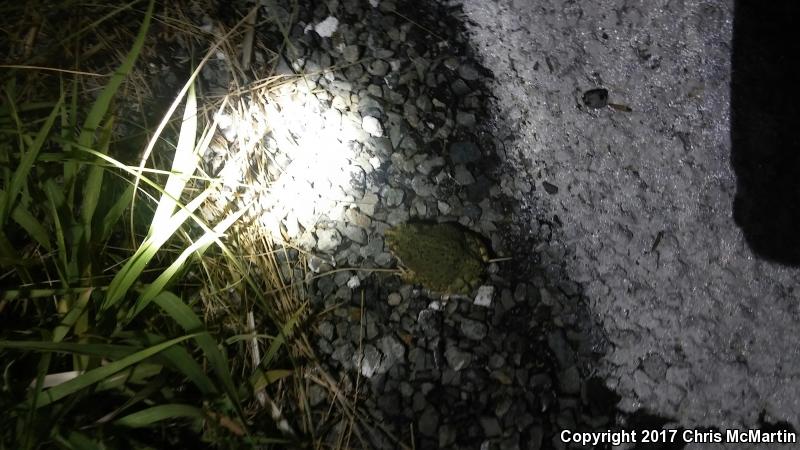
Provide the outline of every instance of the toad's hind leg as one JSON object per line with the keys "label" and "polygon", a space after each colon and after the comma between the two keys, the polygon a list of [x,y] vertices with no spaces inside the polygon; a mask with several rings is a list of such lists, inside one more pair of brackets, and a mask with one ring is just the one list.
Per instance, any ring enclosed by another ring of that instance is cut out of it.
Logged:
{"label": "toad's hind leg", "polygon": [[408,268],[398,267],[400,279],[401,278],[405,283],[410,284],[414,284],[414,273],[410,270],[406,269]]}

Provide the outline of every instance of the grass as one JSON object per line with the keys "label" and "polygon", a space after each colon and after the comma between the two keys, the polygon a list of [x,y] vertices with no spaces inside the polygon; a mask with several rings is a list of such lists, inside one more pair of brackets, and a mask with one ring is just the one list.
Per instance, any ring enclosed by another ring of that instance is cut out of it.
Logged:
{"label": "grass", "polygon": [[[253,80],[236,49],[239,42],[259,48],[273,68],[283,52],[291,51],[288,34],[298,13],[293,1],[286,17],[259,17],[259,26],[274,25],[274,41],[255,44],[245,25],[254,19],[245,12],[231,23],[216,22],[212,33],[198,29],[181,3],[134,0],[124,4],[30,1],[0,6],[0,29],[8,38],[0,41],[0,253],[0,368],[3,374],[0,396],[0,449],[64,448],[69,449],[164,448],[369,448],[365,435],[375,425],[359,407],[359,382],[325,372],[311,345],[315,320],[304,282],[320,276],[306,273],[306,254],[289,242],[252,224],[252,213],[234,201],[219,201],[224,182],[208,174],[201,158],[208,148],[223,143],[232,155],[249,161],[257,179],[267,172],[267,162],[250,158],[267,150],[241,138],[227,145],[218,128],[218,111],[246,120],[250,106],[274,89],[303,78],[269,76]],[[178,40],[198,53],[186,62],[187,81],[164,101],[146,70],[168,43]],[[199,91],[198,72],[218,51],[225,55],[232,81],[229,95],[220,98]],[[312,408],[308,390],[316,384],[326,392],[326,403]],[[253,178],[236,187],[239,194],[260,188]],[[196,0],[194,6],[212,12],[211,2]]]}
{"label": "grass", "polygon": [[[244,12],[237,23],[217,22],[213,33],[203,32],[187,18],[189,13],[173,2],[133,0],[125,4],[33,1],[5,3],[0,9],[0,28],[7,39],[0,39],[0,249],[0,368],[3,374],[0,392],[0,449],[64,448],[73,449],[160,448],[341,448],[366,447],[365,431],[374,425],[358,406],[358,384],[323,371],[311,346],[314,320],[303,280],[309,280],[305,252],[250,223],[249,212],[232,201],[217,203],[223,181],[206,174],[200,156],[221,139],[215,111],[246,117],[250,101],[294,79],[270,76],[243,84],[248,75],[236,50],[238,42],[254,44],[244,24],[254,20]],[[184,84],[167,102],[158,99],[145,68],[158,57],[164,43],[177,40],[201,54]],[[197,93],[199,69],[217,52],[224,53],[232,78],[231,95],[221,98]],[[288,37],[298,6],[292,3],[287,17],[259,17],[259,25],[272,23],[277,31],[273,48],[258,44],[271,66],[291,46]],[[327,404],[312,408],[308,391],[315,384],[327,392]],[[245,157],[265,150],[241,141],[231,145]],[[213,12],[211,3],[197,0],[194,6]],[[262,160],[254,168],[263,173]]]}
{"label": "grass", "polygon": [[[281,355],[295,322],[279,322],[265,361],[237,365],[247,368],[245,375],[235,373],[241,343],[254,341],[222,338],[204,319],[197,289],[191,289],[189,272],[198,265],[227,264],[252,286],[239,258],[221,239],[245,211],[234,211],[209,225],[196,212],[218,185],[217,180],[197,179],[198,160],[216,130],[213,123],[201,128],[202,115],[191,78],[149,140],[148,150],[165,148],[161,135],[175,110],[183,110],[169,167],[148,169],[147,154],[138,164],[124,163],[116,150],[121,87],[130,88],[133,67],[146,45],[155,6],[150,0],[139,18],[140,25],[127,54],[101,85],[88,83],[80,69],[68,72],[30,69],[35,64],[17,64],[4,70],[0,122],[0,282],[2,287],[0,353],[4,376],[0,404],[5,412],[0,422],[0,448],[161,448],[195,442],[214,447],[246,448],[255,445],[299,446],[298,436],[285,437],[278,424],[251,430],[259,415],[245,409],[248,401],[294,372]],[[75,54],[77,68],[88,63],[100,50],[93,45],[87,54]],[[118,7],[87,26],[91,31],[122,12]],[[59,41],[66,47],[79,47],[80,32],[72,32]],[[129,211],[132,224],[127,228],[122,217]],[[215,284],[227,286],[230,279],[217,279]],[[27,15],[29,10],[7,11]],[[262,308],[271,308],[262,297]]]}
{"label": "grass", "polygon": [[[195,136],[197,127],[196,100],[190,83],[184,110],[184,116],[171,170],[164,186],[128,169],[127,185],[116,199],[100,199],[110,183],[104,181],[109,170],[98,162],[104,160],[125,167],[109,156],[114,124],[111,103],[132,68],[144,44],[155,4],[150,0],[131,50],[91,104],[81,125],[76,127],[80,114],[77,81],[60,80],[61,94],[38,129],[29,129],[30,118],[22,117],[15,76],[5,78],[3,122],[11,125],[3,141],[5,167],[0,202],[0,256],[6,271],[4,286],[17,284],[16,294],[2,300],[7,318],[28,319],[26,328],[5,327],[0,347],[7,358],[2,445],[9,448],[37,448],[54,444],[68,448],[114,447],[114,431],[111,440],[104,439],[106,428],[135,428],[179,420],[198,430],[211,423],[224,426],[244,438],[248,435],[241,399],[247,392],[234,384],[226,356],[194,311],[177,295],[165,288],[184,269],[188,256],[182,255],[152,281],[142,273],[164,246],[188,220],[207,194],[200,194],[184,204],[181,200],[187,179],[196,164]],[[113,255],[105,251],[124,211],[132,208],[138,180],[147,181],[158,197],[145,239],[131,255]],[[213,230],[204,224],[199,246],[191,245],[183,253],[198,254],[231,223],[225,220]],[[61,285],[64,293],[51,297],[31,298],[24,292],[43,283]],[[168,381],[177,378],[191,384],[201,397],[179,395]],[[98,282],[118,257],[126,258],[106,286]],[[38,158],[44,149],[56,153],[55,164],[43,164]],[[136,320],[150,301],[161,311]],[[154,443],[131,438],[123,440],[150,447]],[[30,377],[34,380],[29,386],[13,382]],[[202,364],[210,365],[213,377],[208,376]],[[20,349],[38,353],[19,355]],[[175,323],[152,326],[169,320]]]}

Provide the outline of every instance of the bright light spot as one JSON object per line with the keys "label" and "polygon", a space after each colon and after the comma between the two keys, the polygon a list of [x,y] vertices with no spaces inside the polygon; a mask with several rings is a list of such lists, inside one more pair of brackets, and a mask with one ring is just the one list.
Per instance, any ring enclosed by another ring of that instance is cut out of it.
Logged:
{"label": "bright light spot", "polygon": [[[216,175],[221,181],[223,186],[216,201],[230,202],[243,184],[252,187],[244,192],[245,200],[254,204],[257,223],[268,230],[277,242],[283,237],[300,244],[303,233],[314,229],[319,220],[342,221],[347,208],[358,200],[354,195],[354,186],[364,183],[365,169],[355,164],[357,140],[366,137],[358,113],[343,113],[336,109],[326,107],[301,81],[284,86],[251,103],[244,114],[235,111],[215,116],[222,134],[228,143],[236,143],[237,150],[224,155],[224,163]],[[207,161],[229,150],[221,148],[212,148],[206,156]],[[372,167],[379,161],[368,161]]]}

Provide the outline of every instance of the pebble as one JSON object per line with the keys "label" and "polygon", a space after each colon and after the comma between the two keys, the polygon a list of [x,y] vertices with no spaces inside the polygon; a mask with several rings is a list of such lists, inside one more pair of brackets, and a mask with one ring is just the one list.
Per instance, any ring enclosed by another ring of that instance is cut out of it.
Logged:
{"label": "pebble", "polygon": [[470,89],[468,85],[461,79],[457,79],[451,83],[451,89],[454,95],[458,97],[463,97],[470,93]]}
{"label": "pebble", "polygon": [[497,369],[502,368],[505,363],[505,359],[503,355],[495,353],[496,354],[492,354],[489,358],[489,367],[495,369]]}
{"label": "pebble", "polygon": [[341,236],[337,230],[333,229],[320,229],[316,231],[317,239],[317,248],[321,251],[325,252],[329,252],[337,248],[341,244],[342,240]]}
{"label": "pebble", "polygon": [[472,356],[471,354],[461,350],[457,347],[452,346],[445,349],[445,357],[450,368],[456,371],[459,371],[469,366],[472,361]]}
{"label": "pebble", "polygon": [[382,237],[378,236],[372,236],[368,241],[366,246],[362,247],[360,252],[363,257],[373,259],[378,255],[383,252],[384,245],[384,241]]}
{"label": "pebble", "polygon": [[495,437],[501,435],[502,431],[500,424],[497,418],[492,416],[482,416],[479,421],[484,432],[487,437]]}
{"label": "pebble", "polygon": [[377,85],[373,84],[370,84],[367,88],[367,90],[368,94],[374,97],[381,98],[383,97],[383,91],[381,87]]}
{"label": "pebble", "polygon": [[352,241],[361,244],[365,244],[367,241],[367,236],[366,232],[363,228],[351,225],[344,226],[343,232],[346,237]]}
{"label": "pebble", "polygon": [[341,364],[346,367],[352,367],[352,364],[351,364],[355,349],[351,343],[347,341],[344,341],[338,345],[334,342],[335,349],[331,355],[331,358],[337,361]]}
{"label": "pebble", "polygon": [[376,256],[375,257],[375,262],[378,266],[383,267],[387,267],[391,265],[394,259],[392,255],[388,253],[381,253]]}
{"label": "pebble", "polygon": [[381,411],[391,415],[397,415],[401,412],[399,408],[402,404],[400,397],[397,392],[386,392],[379,396],[378,395],[377,404]]}
{"label": "pebble", "polygon": [[420,416],[418,423],[418,427],[421,434],[430,437],[437,436],[438,432],[439,416],[435,409],[431,406],[428,406]]}
{"label": "pebble", "polygon": [[477,294],[474,300],[474,305],[487,308],[491,307],[495,289],[494,286],[483,285],[485,286],[479,286]]}
{"label": "pebble", "polygon": [[511,399],[507,397],[504,397],[497,402],[494,410],[495,414],[498,418],[502,418],[509,410],[511,407],[512,403]]}
{"label": "pebble", "polygon": [[345,285],[352,275],[352,272],[345,270],[343,271],[338,271],[334,274],[333,278],[335,283],[339,286],[341,286]]}
{"label": "pebble", "polygon": [[358,209],[354,208],[348,208],[345,213],[345,217],[348,222],[352,224],[365,229],[370,227],[372,222],[369,216],[374,214],[374,210],[377,203],[377,196],[373,193],[365,193],[357,203]]}
{"label": "pebble", "polygon": [[388,72],[389,68],[389,64],[385,61],[379,59],[374,61],[370,63],[367,69],[368,73],[375,76],[385,76]]}
{"label": "pebble", "polygon": [[565,368],[571,366],[573,358],[572,353],[562,331],[560,330],[556,330],[548,334],[547,341],[550,348],[557,360],[559,366]]}
{"label": "pebble", "polygon": [[362,117],[362,129],[366,132],[372,136],[377,137],[382,137],[384,131],[382,126],[379,120],[372,116],[366,116]]}
{"label": "pebble", "polygon": [[423,197],[427,197],[431,195],[433,191],[433,185],[429,182],[425,176],[421,175],[416,175],[411,181],[411,187],[416,194]]}
{"label": "pebble", "polygon": [[394,335],[388,335],[381,338],[378,342],[378,347],[385,357],[383,361],[384,372],[396,364],[404,361],[406,349],[400,341]]}
{"label": "pebble", "polygon": [[480,322],[474,320],[468,319],[462,319],[461,322],[460,328],[465,337],[472,340],[481,340],[485,338],[488,331],[488,327],[484,324]]}
{"label": "pebble", "polygon": [[355,289],[359,287],[361,283],[360,279],[356,276],[352,276],[348,281],[347,283],[347,287],[351,289]]}
{"label": "pebble", "polygon": [[467,128],[473,128],[476,124],[476,118],[474,114],[469,112],[459,111],[456,116],[456,123],[461,126]]}
{"label": "pebble", "polygon": [[387,215],[386,221],[392,226],[396,226],[400,224],[408,221],[409,217],[409,213],[406,208],[401,206],[396,209],[394,209]]}
{"label": "pebble", "polygon": [[450,157],[453,163],[457,165],[460,164],[472,163],[477,161],[481,158],[481,154],[480,150],[476,144],[472,142],[460,141],[452,144],[449,149]]}
{"label": "pebble", "polygon": [[475,66],[471,64],[461,64],[458,69],[459,76],[463,79],[467,81],[473,81],[477,80],[480,76]]}
{"label": "pebble", "polygon": [[306,391],[308,392],[309,400],[312,406],[316,406],[327,400],[327,393],[326,389],[319,385],[314,384]]}
{"label": "pebble", "polygon": [[378,350],[373,346],[368,344],[364,348],[361,354],[357,353],[353,355],[353,365],[360,368],[360,372],[364,377],[371,378],[375,373],[380,365],[382,356]]}
{"label": "pebble", "polygon": [[339,20],[332,16],[328,16],[326,19],[319,23],[314,26],[314,30],[320,37],[325,38],[330,38],[337,29],[339,24]]}
{"label": "pebble", "polygon": [[390,294],[389,295],[387,301],[390,306],[399,306],[402,301],[402,296],[398,293],[394,292]]}
{"label": "pebble", "polygon": [[439,327],[439,319],[440,317],[438,312],[431,309],[424,309],[419,312],[417,319],[417,323],[425,336],[433,336],[437,334]]}
{"label": "pebble", "polygon": [[344,48],[342,52],[344,58],[347,62],[354,63],[359,60],[360,54],[360,48],[356,45],[349,45]]}
{"label": "pebble", "polygon": [[426,94],[421,94],[416,98],[415,103],[418,109],[426,113],[431,111],[433,106],[430,98]]}
{"label": "pebble", "polygon": [[313,255],[307,259],[307,265],[310,271],[314,273],[320,273],[322,269],[326,267],[330,267],[325,260],[315,255]]}
{"label": "pebble", "polygon": [[466,166],[462,164],[456,166],[454,176],[455,181],[460,185],[464,186],[472,184],[475,182],[475,179],[470,171],[466,167]]}
{"label": "pebble", "polygon": [[444,424],[439,427],[439,448],[445,448],[455,443],[457,436],[457,432],[456,428],[452,425],[448,424]]}
{"label": "pebble", "polygon": [[332,323],[327,321],[321,322],[318,326],[318,330],[319,334],[329,341],[333,339],[334,327]]}
{"label": "pebble", "polygon": [[574,395],[580,393],[581,381],[580,374],[576,366],[572,366],[560,373],[558,378],[560,391],[566,394]]}
{"label": "pebble", "polygon": [[382,196],[387,206],[391,207],[395,207],[403,203],[404,195],[404,190],[390,187],[385,187],[382,193]]}
{"label": "pebble", "polygon": [[428,175],[435,169],[441,167],[445,165],[445,160],[441,156],[437,156],[432,158],[426,158],[420,163],[416,167],[417,171],[424,175]]}

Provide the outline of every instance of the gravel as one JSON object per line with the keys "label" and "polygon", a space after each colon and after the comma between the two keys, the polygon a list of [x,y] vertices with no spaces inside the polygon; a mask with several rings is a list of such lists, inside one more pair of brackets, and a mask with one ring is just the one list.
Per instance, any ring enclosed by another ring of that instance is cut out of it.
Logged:
{"label": "gravel", "polygon": [[[307,278],[290,263],[302,264],[296,251],[287,261],[287,278],[308,289],[312,322],[316,321],[313,343],[322,368],[343,381],[342,394],[363,399],[364,416],[373,420],[363,448],[395,448],[394,437],[414,448],[538,448],[553,442],[561,425],[602,429],[613,425],[614,415],[595,412],[609,406],[593,400],[607,388],[587,388],[586,380],[607,345],[592,319],[578,280],[571,279],[563,264],[574,247],[558,241],[565,216],[534,214],[533,203],[520,192],[560,198],[572,185],[550,173],[526,173],[518,165],[516,130],[505,123],[522,117],[507,114],[495,104],[494,81],[503,74],[492,73],[464,32],[465,16],[453,5],[420,1],[367,3],[351,0],[328,2],[318,8],[299,0],[296,27],[291,27],[284,70],[308,73],[303,82],[280,88],[295,104],[282,104],[288,137],[277,127],[262,138],[271,152],[268,165],[275,177],[295,167],[286,205],[268,206],[253,212],[254,218],[311,246],[303,247],[306,267],[315,275]],[[410,221],[455,222],[483,236],[497,261],[488,264],[483,286],[466,296],[450,296],[425,290],[392,273],[373,269],[398,266],[383,237],[387,228]],[[670,359],[651,357],[638,377],[672,376]],[[328,402],[318,390],[312,392],[313,420],[328,420]],[[341,426],[320,427],[329,442],[338,442]],[[286,153],[281,146],[296,141],[306,152]],[[272,39],[284,39],[276,25],[264,23]],[[648,396],[663,395],[654,383],[649,383]],[[622,230],[616,240],[624,245],[629,234]],[[532,162],[525,170],[545,170]],[[409,13],[407,18],[394,12],[395,7]],[[281,162],[281,171],[271,165],[273,160]],[[666,236],[661,251],[670,247]],[[436,30],[447,30],[446,40]]]}

